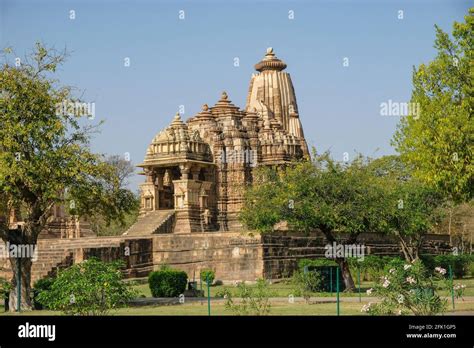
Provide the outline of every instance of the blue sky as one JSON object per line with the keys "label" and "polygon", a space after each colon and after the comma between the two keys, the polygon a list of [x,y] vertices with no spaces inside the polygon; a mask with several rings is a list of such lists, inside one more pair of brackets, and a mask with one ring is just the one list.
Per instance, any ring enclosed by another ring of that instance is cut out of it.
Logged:
{"label": "blue sky", "polygon": [[[410,99],[412,67],[433,59],[434,23],[450,33],[453,21],[462,21],[469,7],[469,1],[412,0],[399,1],[133,1],[22,1],[0,0],[0,47],[12,46],[20,57],[39,40],[58,49],[66,47],[72,55],[57,74],[63,84],[72,85],[84,91],[83,99],[96,105],[96,121],[105,120],[101,133],[95,136],[92,143],[94,151],[110,154],[130,153],[132,162],[136,164],[142,161],[147,145],[158,131],[169,124],[181,104],[185,106],[185,120],[198,112],[204,103],[214,104],[224,89],[234,103],[244,109],[252,68],[263,56],[267,47],[272,46],[277,56],[286,62],[296,90],[299,110],[308,144],[322,151],[330,149],[336,159],[342,159],[344,151],[352,154],[356,151],[374,157],[394,153],[390,141],[399,118],[380,115],[380,104],[389,100],[404,102]],[[131,182],[131,188],[136,188],[143,178],[137,175]],[[343,67],[343,57],[349,58],[349,67]],[[240,67],[234,67],[234,57],[239,57]],[[130,67],[123,66],[127,56],[130,60]],[[75,19],[70,19],[70,10],[75,11]],[[403,19],[398,19],[399,10],[403,10]],[[295,19],[289,19],[289,11],[293,11]],[[182,9],[185,20],[178,18]]]}

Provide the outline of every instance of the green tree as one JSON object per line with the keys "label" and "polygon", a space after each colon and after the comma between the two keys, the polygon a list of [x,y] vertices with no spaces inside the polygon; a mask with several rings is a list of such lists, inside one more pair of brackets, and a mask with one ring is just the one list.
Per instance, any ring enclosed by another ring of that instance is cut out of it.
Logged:
{"label": "green tree", "polygon": [[[126,231],[129,227],[135,223],[138,219],[140,202],[139,195],[135,194],[133,202],[132,197],[127,197],[130,201],[130,210],[123,215],[116,219],[111,219],[106,215],[97,213],[93,216],[89,216],[88,219],[92,229],[97,235],[102,236],[119,235]],[[107,156],[105,161],[112,167],[118,180],[117,183],[119,187],[125,187],[129,184],[128,179],[134,174],[135,169],[131,162],[125,158],[117,155]]]}
{"label": "green tree", "polygon": [[422,64],[413,70],[413,89],[411,102],[419,105],[419,113],[402,118],[393,139],[394,144],[402,159],[413,170],[413,175],[429,185],[438,188],[454,203],[469,201],[473,196],[474,183],[473,146],[474,125],[472,117],[474,105],[472,79],[472,66],[474,59],[474,8],[471,8],[463,23],[454,22],[452,39],[436,25],[436,38],[434,46],[438,52],[434,60],[427,64]]}
{"label": "green tree", "polygon": [[[19,66],[11,63],[11,49],[6,49],[0,72],[0,190],[1,194],[0,215],[0,236],[3,241],[23,245],[36,245],[38,236],[50,219],[54,204],[65,204],[74,216],[101,214],[109,219],[123,219],[124,214],[134,206],[135,202],[132,192],[121,187],[120,182],[113,167],[106,163],[103,156],[91,153],[89,146],[90,135],[97,129],[98,125],[82,125],[80,119],[86,117],[85,112],[59,107],[80,101],[72,95],[72,87],[63,87],[52,77],[58,66],[64,62],[66,54],[49,49],[38,43],[32,53],[23,60]],[[10,309],[15,310],[17,306],[17,286],[21,280],[22,298],[21,308],[31,309],[30,290],[32,259],[27,257],[17,258],[11,256],[10,261],[13,272],[12,289],[10,296]],[[10,217],[14,214],[20,224],[10,224]],[[21,279],[17,278],[18,266],[21,266]]]}
{"label": "green tree", "polygon": [[399,156],[385,156],[370,162],[369,169],[373,175],[379,177],[382,181],[382,186],[384,193],[384,216],[388,227],[383,231],[395,235],[399,242],[401,250],[406,260],[410,262],[419,258],[419,254],[425,235],[434,229],[436,225],[441,219],[443,215],[443,208],[445,200],[439,191],[415,177],[412,177],[406,165],[404,165]]}
{"label": "green tree", "polygon": [[[348,163],[338,163],[331,159],[328,153],[321,155],[314,153],[314,158],[312,162],[302,162],[292,164],[283,169],[275,170],[268,168],[263,169],[256,177],[258,184],[248,188],[246,192],[244,208],[241,214],[242,221],[248,226],[264,233],[272,231],[275,224],[281,221],[287,221],[291,230],[308,233],[312,231],[319,230],[323,233],[329,243],[354,244],[361,232],[388,231],[383,184],[381,178],[373,175],[369,169],[369,161],[361,156]],[[340,267],[345,283],[346,289],[351,290],[354,286],[347,259],[338,256],[335,260]]]}
{"label": "green tree", "polygon": [[406,260],[410,262],[419,258],[420,251],[426,234],[433,230],[434,226],[439,222],[442,216],[441,208],[444,201],[443,197],[439,192],[415,179],[412,179],[406,182],[402,181],[393,182],[387,181],[387,215],[387,221],[389,225],[389,233],[395,235],[399,241],[401,250]]}

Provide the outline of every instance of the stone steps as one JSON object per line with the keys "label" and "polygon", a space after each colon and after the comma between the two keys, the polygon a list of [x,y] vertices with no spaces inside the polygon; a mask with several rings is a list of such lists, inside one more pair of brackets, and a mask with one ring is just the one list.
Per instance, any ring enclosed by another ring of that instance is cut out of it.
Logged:
{"label": "stone steps", "polygon": [[138,236],[149,235],[157,232],[161,226],[165,224],[170,218],[174,216],[175,212],[174,210],[159,210],[157,211],[150,212],[146,215],[138,218],[137,222],[130,227],[123,235],[126,236]]}
{"label": "stone steps", "polygon": [[[37,260],[33,262],[31,273],[31,281],[32,286],[38,280],[55,273],[59,269],[67,267],[71,265],[75,252],[81,249],[106,247],[115,246],[119,246],[123,238],[119,237],[83,237],[85,238],[63,239],[42,239],[38,240],[37,249]],[[7,259],[1,264],[4,269],[0,272],[0,276],[7,278],[11,278],[11,268]]]}

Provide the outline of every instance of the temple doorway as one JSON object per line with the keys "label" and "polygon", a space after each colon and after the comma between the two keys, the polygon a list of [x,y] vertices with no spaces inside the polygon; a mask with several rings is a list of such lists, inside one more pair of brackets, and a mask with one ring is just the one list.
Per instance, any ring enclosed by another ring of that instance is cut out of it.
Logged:
{"label": "temple doorway", "polygon": [[179,180],[181,175],[178,167],[174,167],[170,168],[166,168],[163,179],[163,188],[159,192],[159,209],[175,209],[174,203],[175,199],[174,198],[174,189],[173,180]]}

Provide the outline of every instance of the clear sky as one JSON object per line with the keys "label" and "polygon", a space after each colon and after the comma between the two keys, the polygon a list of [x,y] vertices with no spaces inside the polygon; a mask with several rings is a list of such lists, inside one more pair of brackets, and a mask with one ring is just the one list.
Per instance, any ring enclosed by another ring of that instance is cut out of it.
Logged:
{"label": "clear sky", "polygon": [[[129,153],[134,164],[142,162],[148,144],[156,133],[170,123],[180,105],[184,105],[184,119],[191,117],[207,102],[211,107],[225,89],[234,104],[243,108],[253,67],[263,56],[267,47],[272,46],[277,56],[286,62],[296,90],[300,115],[308,143],[321,151],[330,149],[334,157],[342,160],[344,151],[352,154],[356,151],[374,157],[394,153],[390,141],[399,117],[380,115],[380,104],[389,101],[406,102],[410,99],[412,67],[435,57],[434,43],[434,23],[450,33],[453,21],[462,21],[467,12],[469,1],[412,0],[402,1],[221,1],[70,1],[24,1],[0,0],[0,47],[12,46],[19,57],[31,49],[37,40],[60,49],[66,47],[72,55],[57,74],[63,84],[72,85],[84,91],[83,100],[95,103],[96,121],[105,120],[101,133],[95,136],[92,143],[94,151],[109,154]],[[134,190],[143,178],[137,175],[130,183]],[[349,67],[343,67],[344,57],[349,58]],[[127,56],[130,60],[130,67],[124,67]],[[233,66],[236,56],[241,66]],[[72,9],[76,19],[70,19]]]}

